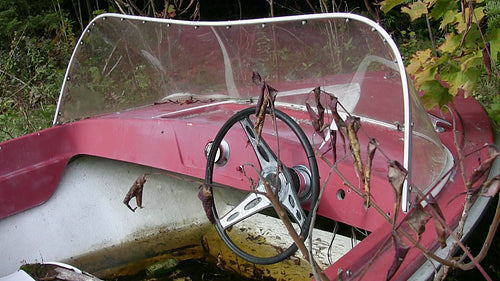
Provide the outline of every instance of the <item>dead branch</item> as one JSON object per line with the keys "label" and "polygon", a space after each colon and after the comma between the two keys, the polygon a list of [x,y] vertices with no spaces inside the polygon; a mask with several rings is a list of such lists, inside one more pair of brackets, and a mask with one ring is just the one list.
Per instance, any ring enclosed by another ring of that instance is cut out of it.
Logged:
{"label": "dead branch", "polygon": [[[444,241],[443,235],[447,232],[455,239],[457,246],[458,244],[471,260],[469,264],[464,264],[451,257],[451,251],[447,259],[440,258],[419,243],[419,239],[415,240],[406,230],[400,227],[402,223],[408,220],[415,209],[414,207],[401,222],[396,227],[396,217],[390,219],[375,202],[370,205],[388,222],[393,225],[393,229],[403,236],[426,256],[435,260],[445,266],[465,270],[476,267],[481,271],[486,279],[490,281],[489,277],[479,264],[478,258],[482,259],[485,256],[500,220],[500,210],[498,209],[483,247],[480,254],[475,259],[460,240],[460,239],[446,223],[442,214],[437,205],[431,202],[430,206],[436,224],[436,228],[441,235],[440,241]],[[459,141],[458,134],[454,125],[454,139],[459,155],[458,160],[450,170],[446,173],[445,177],[452,171],[456,169],[456,165],[459,165],[464,182],[467,186],[467,190],[473,190],[472,185],[480,178],[490,170],[491,164],[498,153],[477,168],[471,179],[467,180],[465,174],[464,159],[472,153],[464,156],[461,147],[458,143],[464,144],[463,140]],[[331,168],[342,180],[345,185],[361,197],[367,196],[364,192],[348,181],[346,177],[319,152],[315,148],[315,153],[319,158],[327,163]],[[472,205],[473,193],[468,191],[468,194],[462,218],[463,222],[465,221],[468,211]],[[419,194],[421,199],[417,204],[420,204],[422,200],[428,200],[432,187],[427,194]],[[388,272],[388,276],[392,276],[397,268],[397,264],[395,270],[392,266]],[[355,160],[353,164],[358,175],[359,163]],[[495,195],[498,188],[496,185],[490,195]],[[357,130],[351,130],[351,139],[353,138],[353,134],[357,134]],[[491,146],[487,145],[475,151],[480,151],[480,150]],[[397,213],[398,205],[397,201],[394,208]],[[416,232],[419,238],[420,236],[418,229]],[[401,200],[396,195],[396,201]],[[399,184],[393,184],[393,186],[399,186]],[[400,249],[406,249],[401,245]],[[415,190],[420,191],[417,187]]]}
{"label": "dead branch", "polygon": [[277,214],[282,221],[286,227],[291,237],[303,255],[305,260],[309,261],[316,272],[318,272],[322,281],[327,281],[329,280],[325,273],[321,270],[316,262],[313,257],[309,255],[309,251],[305,245],[303,237],[298,235],[291,222],[288,216],[282,206],[279,200],[276,196],[272,190],[270,183],[264,179],[264,185],[266,189],[266,196],[271,202]]}

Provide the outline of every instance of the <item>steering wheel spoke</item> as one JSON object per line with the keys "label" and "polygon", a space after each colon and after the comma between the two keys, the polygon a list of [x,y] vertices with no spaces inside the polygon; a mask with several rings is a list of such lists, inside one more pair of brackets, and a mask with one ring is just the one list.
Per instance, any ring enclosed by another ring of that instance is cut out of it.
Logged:
{"label": "steering wheel spoke", "polygon": [[277,157],[267,144],[263,138],[258,139],[258,135],[255,130],[253,122],[247,117],[239,121],[244,130],[248,138],[249,142],[252,146],[257,157],[262,170],[264,171],[277,170],[278,164]]}
{"label": "steering wheel spoke", "polygon": [[293,189],[292,184],[287,184],[286,188],[284,188],[280,194],[280,201],[285,209],[286,209],[295,222],[299,224],[299,225],[303,225],[306,219],[305,213],[301,206],[300,202],[296,193]]}
{"label": "steering wheel spoke", "polygon": [[220,218],[220,224],[222,228],[227,229],[237,223],[267,208],[272,206],[271,202],[265,195],[257,193],[249,193],[241,202],[230,211]]}

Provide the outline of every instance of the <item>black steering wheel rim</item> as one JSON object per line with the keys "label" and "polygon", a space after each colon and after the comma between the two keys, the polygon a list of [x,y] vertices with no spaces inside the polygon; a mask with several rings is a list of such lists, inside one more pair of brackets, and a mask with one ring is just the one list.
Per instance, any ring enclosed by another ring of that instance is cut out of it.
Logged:
{"label": "black steering wheel rim", "polygon": [[[305,151],[311,175],[311,186],[310,209],[301,227],[301,231],[299,235],[305,239],[308,235],[311,222],[313,215],[312,211],[318,203],[319,189],[319,172],[314,151],[307,137],[300,127],[291,117],[279,110],[275,109],[274,111],[276,118],[282,121],[291,129],[298,139]],[[212,212],[215,219],[215,227],[219,235],[225,244],[238,256],[250,262],[257,264],[271,264],[279,262],[294,254],[297,250],[297,245],[294,243],[289,247],[276,255],[271,257],[256,257],[244,251],[237,246],[227,234],[220,222],[217,212],[215,204],[212,207]],[[257,107],[249,107],[238,112],[229,119],[221,128],[217,134],[212,144],[207,160],[205,182],[209,187],[213,183],[212,178],[216,154],[218,148],[227,132],[236,124],[248,116],[256,113]],[[268,107],[266,114],[271,113]]]}

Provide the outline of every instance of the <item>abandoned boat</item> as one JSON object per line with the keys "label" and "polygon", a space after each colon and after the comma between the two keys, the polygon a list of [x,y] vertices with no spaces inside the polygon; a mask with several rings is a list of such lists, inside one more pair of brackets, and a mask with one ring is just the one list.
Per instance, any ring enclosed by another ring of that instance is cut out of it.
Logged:
{"label": "abandoned boat", "polygon": [[[303,280],[321,276],[302,259],[309,255],[298,250],[301,240],[329,280],[422,280],[431,276],[438,265],[427,253],[446,258],[454,239],[434,221],[442,220],[454,230],[462,216],[466,187],[459,165],[467,177],[490,156],[494,136],[487,115],[476,101],[458,97],[448,111],[426,111],[406,74],[401,56],[391,37],[377,24],[359,15],[336,13],[222,22],[196,22],[106,14],[98,16],[86,27],[71,57],[60,94],[53,127],[0,144],[0,276],[0,280],[34,280],[20,266],[53,261],[68,268],[75,267],[103,279],[136,273],[161,259],[175,257],[180,251],[189,256],[213,256],[220,267],[247,275],[270,276],[279,280]],[[469,233],[490,199],[481,195],[473,202],[463,232]],[[474,184],[486,181],[487,174]],[[436,216],[437,205],[443,215]]]}

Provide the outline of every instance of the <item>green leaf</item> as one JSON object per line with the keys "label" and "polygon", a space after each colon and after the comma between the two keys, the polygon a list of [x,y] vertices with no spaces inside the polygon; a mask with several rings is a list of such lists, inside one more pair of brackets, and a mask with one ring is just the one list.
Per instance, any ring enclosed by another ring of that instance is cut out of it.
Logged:
{"label": "green leaf", "polygon": [[465,73],[464,73],[466,77],[466,81],[461,87],[464,91],[465,98],[466,97],[471,97],[474,92],[477,88],[479,83],[479,79],[481,74],[481,69],[477,67],[469,67]]}
{"label": "green leaf", "polygon": [[443,79],[449,83],[448,93],[453,96],[457,96],[459,89],[463,88],[464,84],[468,81],[466,81],[466,76],[461,72],[456,72],[449,74],[446,79]]}
{"label": "green leaf", "polygon": [[483,63],[483,57],[482,50],[478,50],[474,52],[465,56],[461,59],[461,70],[464,71],[472,67],[480,67]]}
{"label": "green leaf", "polygon": [[457,50],[460,45],[461,40],[461,36],[458,35],[454,33],[449,33],[445,35],[445,42],[438,47],[438,51],[445,53],[452,53],[456,50]]}
{"label": "green leaf", "polygon": [[490,44],[490,48],[491,56],[496,63],[500,60],[499,55],[500,57],[500,28],[489,29],[486,35],[487,40]]}
{"label": "green leaf", "polygon": [[385,0],[380,3],[380,10],[384,12],[385,13],[387,13],[396,6],[401,4],[405,1],[403,0]]}
{"label": "green leaf", "polygon": [[407,72],[413,75],[417,75],[417,72],[421,71],[425,66],[429,67],[428,66],[433,64],[431,52],[431,49],[427,49],[425,50],[419,51],[418,50],[416,54],[414,54],[410,61],[410,63],[406,68]]}
{"label": "green leaf", "polygon": [[418,52],[414,55],[414,59],[418,60],[421,64],[423,64],[427,62],[428,60],[432,58],[431,51],[431,49],[430,48],[420,51],[416,51]]}
{"label": "green leaf", "polygon": [[481,22],[485,15],[486,15],[485,12],[485,7],[483,6],[476,8],[474,10],[475,17],[474,20],[476,23],[476,19],[477,17],[477,21]]}
{"label": "green leaf", "polygon": [[421,88],[423,84],[424,84],[429,81],[433,81],[436,80],[436,77],[438,73],[438,67],[432,64],[430,65],[426,65],[422,70],[422,71],[416,73],[415,76],[415,85],[419,88]]}
{"label": "green leaf", "polygon": [[436,64],[439,65],[445,65],[450,59],[450,55],[452,54],[448,53],[443,53],[437,60]]}
{"label": "green leaf", "polygon": [[480,73],[480,69],[477,67],[470,67],[466,69],[460,64],[456,63],[450,63],[447,68],[441,71],[439,78],[448,83],[449,87],[448,93],[453,96],[457,95],[461,89],[462,91],[463,89],[465,97],[471,96],[473,92],[476,88],[478,84]]}
{"label": "green leaf", "polygon": [[494,96],[490,106],[485,108],[487,111],[489,116],[498,124],[500,124],[500,95],[495,95],[497,96]]}
{"label": "green leaf", "polygon": [[174,5],[169,5],[168,8],[167,12],[170,14],[171,13],[175,12],[176,10]]}
{"label": "green leaf", "polygon": [[409,5],[407,6],[409,7],[404,7],[400,10],[404,13],[407,13],[410,17],[412,21],[419,18],[424,14],[428,14],[428,10],[426,5],[422,2],[419,0]]}
{"label": "green leaf", "polygon": [[461,16],[458,12],[458,10],[449,10],[445,12],[442,18],[441,25],[440,23],[439,29],[444,30],[445,30],[448,24],[453,24],[457,22],[457,18],[461,18]]}
{"label": "green leaf", "polygon": [[484,48],[484,43],[478,28],[477,29],[477,25],[474,24],[474,25],[467,34],[463,45],[465,54],[466,53],[473,53],[480,49]]}
{"label": "green leaf", "polygon": [[456,11],[458,14],[458,1],[456,0],[452,1],[444,0],[438,0],[434,4],[430,14],[432,18],[436,19],[440,19],[441,18],[449,11]]}
{"label": "green leaf", "polygon": [[436,80],[431,80],[433,81],[428,81],[423,84],[420,88],[424,93],[422,100],[424,104],[427,108],[432,108],[437,105],[441,107],[452,101],[453,97],[447,92],[449,91]]}
{"label": "green leaf", "polygon": [[[466,8],[465,11],[466,18],[465,22],[462,15],[456,17],[455,26],[456,31],[460,34],[465,32],[467,30],[468,26],[469,8]],[[473,10],[474,12],[473,22],[472,25],[474,26],[476,25],[475,21],[476,17],[480,22],[484,15],[484,7],[480,7]]]}

